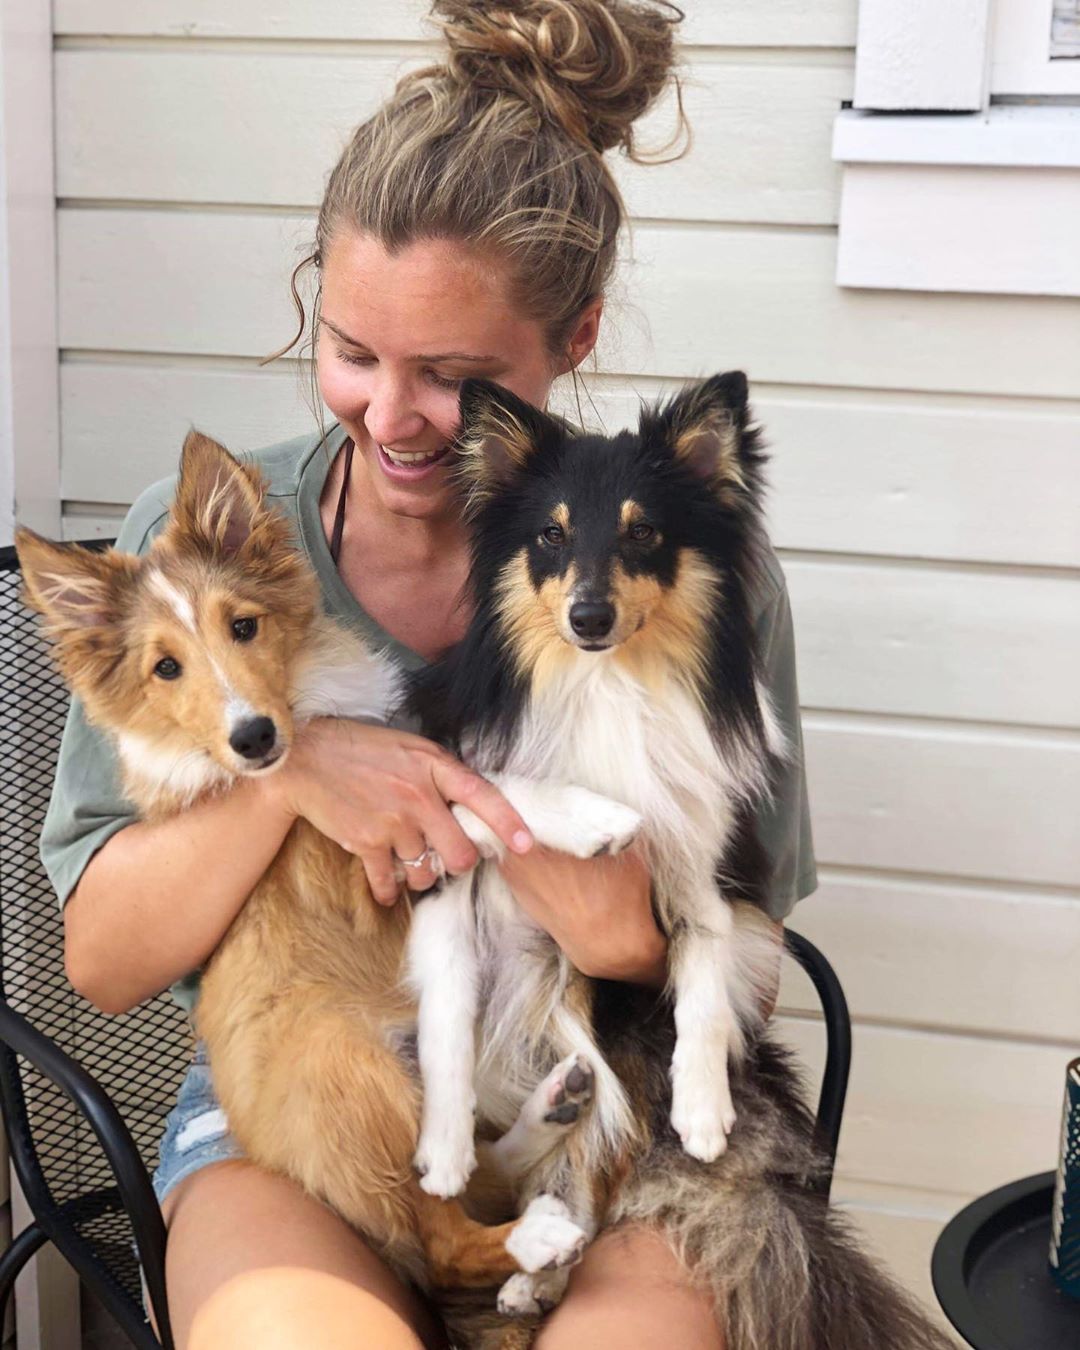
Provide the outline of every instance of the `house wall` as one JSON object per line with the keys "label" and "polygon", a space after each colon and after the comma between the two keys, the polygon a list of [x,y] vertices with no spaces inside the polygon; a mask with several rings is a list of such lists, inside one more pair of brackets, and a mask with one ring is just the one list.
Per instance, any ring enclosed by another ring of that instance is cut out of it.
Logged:
{"label": "house wall", "polygon": [[[855,1060],[836,1193],[906,1283],[929,1301],[928,1255],[943,1221],[977,1193],[1054,1164],[1064,1068],[1080,1037],[1080,848],[1080,707],[1076,503],[1080,493],[1080,299],[842,290],[835,285],[838,172],[828,153],[833,118],[853,86],[854,0],[689,1],[687,107],[697,136],[692,156],[676,166],[619,171],[636,222],[592,389],[610,425],[630,414],[637,400],[682,379],[738,365],[748,370],[773,452],[771,524],[793,595],[821,889],[792,919],[836,963],[856,1020]],[[54,0],[62,489],[67,537],[114,532],[124,506],[150,479],[170,471],[191,422],[245,450],[312,426],[296,364],[256,365],[293,332],[286,277],[310,238],[321,183],[348,128],[372,108],[402,65],[432,53],[421,41],[421,5],[393,0],[233,0]],[[783,990],[782,1030],[816,1064],[822,1039],[809,990],[792,974]]]}

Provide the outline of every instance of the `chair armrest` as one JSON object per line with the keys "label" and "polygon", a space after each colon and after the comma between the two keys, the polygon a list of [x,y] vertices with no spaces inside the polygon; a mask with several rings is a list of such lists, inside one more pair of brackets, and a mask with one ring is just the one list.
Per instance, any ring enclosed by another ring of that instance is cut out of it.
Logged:
{"label": "chair armrest", "polygon": [[[165,1288],[166,1227],[150,1179],[137,1148],[114,1103],[97,1081],[74,1059],[0,998],[0,1040],[60,1088],[71,1100],[92,1127],[115,1178],[121,1201],[130,1219],[161,1343],[169,1347],[172,1343]],[[33,1147],[29,1138],[12,1147],[12,1160],[29,1199],[36,1188],[35,1178],[27,1172],[27,1158]],[[25,1103],[8,1101],[5,1090],[5,1105],[9,1131],[14,1131],[25,1118]]]}
{"label": "chair armrest", "polygon": [[789,928],[784,928],[785,944],[788,951],[807,973],[814,984],[822,1006],[827,1035],[827,1055],[817,1110],[816,1131],[819,1141],[829,1158],[829,1171],[815,1187],[827,1198],[830,1190],[849,1078],[852,1049],[850,1014],[842,986],[831,965],[818,948],[806,938]]}

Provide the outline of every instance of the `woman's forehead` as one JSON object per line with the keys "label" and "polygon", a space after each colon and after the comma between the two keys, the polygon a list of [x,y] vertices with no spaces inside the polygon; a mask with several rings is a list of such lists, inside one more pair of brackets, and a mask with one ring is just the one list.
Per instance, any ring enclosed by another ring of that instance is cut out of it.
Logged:
{"label": "woman's forehead", "polygon": [[346,233],[332,241],[322,265],[322,308],[325,317],[338,332],[365,345],[403,358],[461,353],[477,356],[504,355],[524,343],[542,345],[543,335],[539,325],[514,310],[504,270],[490,262],[484,262],[459,242],[443,240],[420,240],[391,254],[373,237]]}

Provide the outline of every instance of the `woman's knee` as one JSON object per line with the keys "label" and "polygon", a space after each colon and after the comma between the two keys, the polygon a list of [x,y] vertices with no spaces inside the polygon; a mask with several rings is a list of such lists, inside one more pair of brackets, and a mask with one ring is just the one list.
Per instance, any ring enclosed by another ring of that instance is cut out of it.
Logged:
{"label": "woman's knee", "polygon": [[341,1219],[289,1180],[262,1171],[249,1163],[232,1161],[210,1165],[179,1184],[162,1205],[168,1225],[167,1277],[170,1314],[177,1346],[184,1350],[270,1350],[314,1343],[331,1350],[378,1346],[391,1350],[417,1350],[442,1344],[435,1323],[421,1301]]}
{"label": "woman's knee", "polygon": [[661,1235],[643,1227],[630,1226],[605,1232],[589,1247],[581,1264],[573,1272],[565,1299],[544,1324],[534,1350],[570,1350],[586,1345],[595,1350],[633,1345],[636,1350],[723,1350],[723,1339],[709,1297],[693,1287],[683,1267]]}

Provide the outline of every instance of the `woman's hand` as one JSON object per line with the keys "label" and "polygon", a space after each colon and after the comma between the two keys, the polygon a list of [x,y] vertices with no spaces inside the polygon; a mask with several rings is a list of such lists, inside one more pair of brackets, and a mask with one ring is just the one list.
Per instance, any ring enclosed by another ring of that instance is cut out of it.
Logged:
{"label": "woman's hand", "polygon": [[[302,727],[282,769],[264,782],[267,790],[294,816],[305,818],[318,830],[361,859],[373,894],[380,903],[393,904],[400,892],[396,859],[415,860],[429,846],[439,855],[447,871],[456,875],[471,869],[479,857],[449,809],[449,802],[464,804],[485,822],[513,854],[526,853],[533,840],[523,821],[497,789],[436,744],[421,737],[391,728],[342,719],[318,718]],[[407,883],[415,890],[426,890],[436,879],[431,863],[403,869]]]}
{"label": "woman's hand", "polygon": [[525,857],[505,857],[500,868],[521,907],[555,940],[571,962],[587,976],[662,987],[666,979],[667,940],[656,925],[651,906],[649,870],[643,858],[633,849],[615,858],[603,857],[583,860],[537,846]]}

